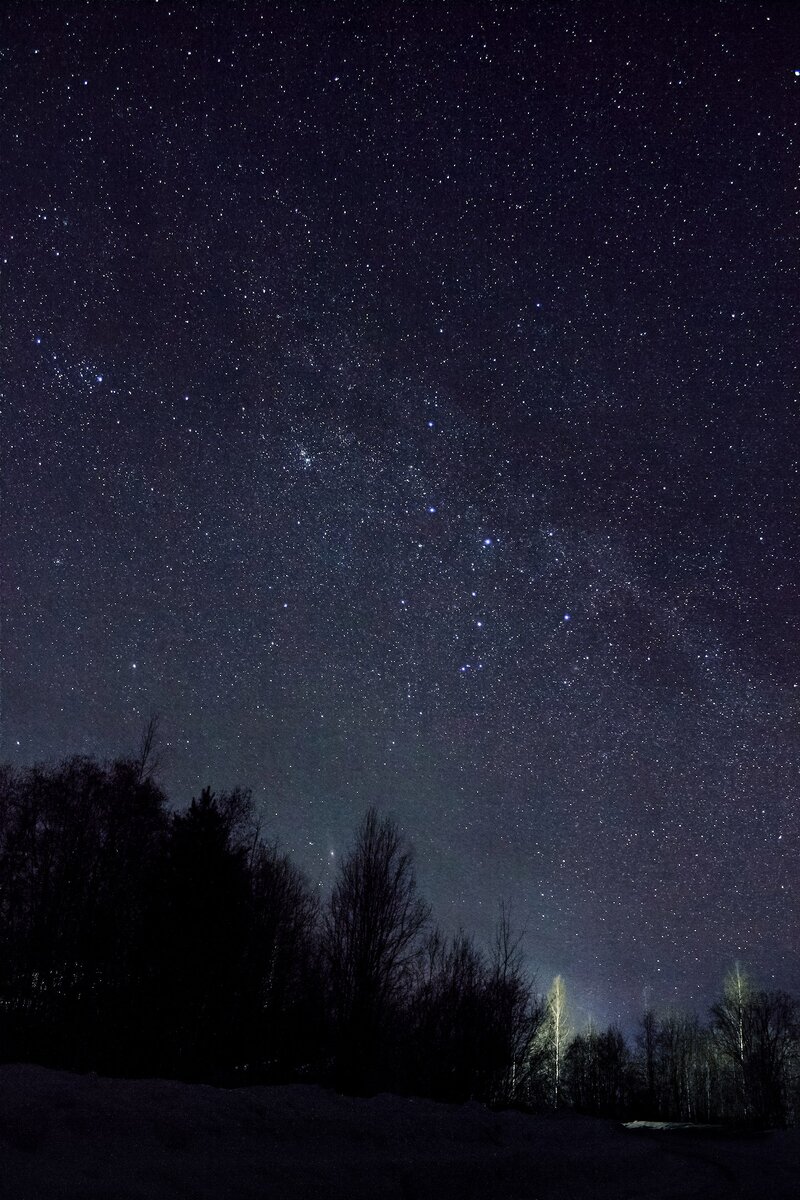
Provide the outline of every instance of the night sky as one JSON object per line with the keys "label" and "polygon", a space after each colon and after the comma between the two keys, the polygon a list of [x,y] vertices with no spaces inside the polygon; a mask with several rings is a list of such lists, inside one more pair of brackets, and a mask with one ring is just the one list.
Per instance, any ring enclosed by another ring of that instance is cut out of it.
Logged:
{"label": "night sky", "polygon": [[325,890],[366,806],[394,814],[415,844],[419,883],[443,925],[489,938],[500,899],[510,902],[543,987],[562,971],[576,1020],[633,1020],[646,1001],[705,1008],[737,957],[767,986],[799,991],[800,731],[796,172],[800,10],[796,4],[718,3],[181,4],[137,3],[5,3],[0,21],[0,237],[2,241],[2,699],[0,757],[21,766],[78,752],[106,758],[134,750],[148,714],[163,713],[161,782],[179,806],[204,787],[251,786],[265,826]]}

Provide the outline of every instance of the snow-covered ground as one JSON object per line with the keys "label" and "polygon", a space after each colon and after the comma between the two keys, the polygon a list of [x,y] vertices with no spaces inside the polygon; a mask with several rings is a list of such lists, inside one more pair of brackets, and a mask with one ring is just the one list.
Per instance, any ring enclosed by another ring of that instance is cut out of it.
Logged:
{"label": "snow-covered ground", "polygon": [[231,1091],[165,1081],[131,1081],[78,1076],[31,1066],[0,1066],[0,1196],[5,1200],[196,1200],[267,1200],[359,1200],[376,1197],[385,1200],[545,1200],[608,1200],[676,1198],[786,1200],[800,1196],[800,1133],[792,1130],[743,1140],[679,1132],[627,1131],[616,1123],[572,1116],[534,1117],[515,1112],[493,1113],[476,1104],[454,1106],[384,1095],[368,1100],[344,1098],[314,1086],[255,1087]]}

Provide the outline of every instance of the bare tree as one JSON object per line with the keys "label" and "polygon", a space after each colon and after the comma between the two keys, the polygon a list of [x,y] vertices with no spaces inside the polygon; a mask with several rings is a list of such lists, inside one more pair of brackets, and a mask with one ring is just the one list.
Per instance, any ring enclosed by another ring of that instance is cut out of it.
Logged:
{"label": "bare tree", "polygon": [[633,1073],[630,1053],[620,1030],[613,1025],[604,1031],[599,1031],[592,1027],[574,1037],[564,1052],[561,1091],[575,1107],[582,1111],[599,1115],[620,1117],[628,1107]]}
{"label": "bare tree", "polygon": [[752,1051],[749,1080],[755,1106],[760,1120],[766,1123],[784,1125],[787,1119],[789,1076],[797,1054],[798,1022],[797,1003],[784,991],[760,991],[752,998],[748,1012],[748,1022]]}
{"label": "bare tree", "polygon": [[325,945],[337,1046],[337,1072],[341,1085],[358,1091],[369,1087],[370,1073],[374,1071],[381,1040],[387,1036],[392,1011],[400,1002],[419,948],[420,936],[430,917],[430,907],[417,896],[411,852],[392,818],[379,818],[376,808],[370,808],[359,826],[354,847],[342,862],[325,919]]}
{"label": "bare tree", "polygon": [[490,970],[485,956],[462,930],[448,940],[435,928],[426,938],[419,964],[417,989],[413,999],[410,1079],[412,1090],[451,1102],[461,1102],[471,1098],[487,1099],[486,1086],[491,1074],[491,1029],[496,1017],[489,990]]}
{"label": "bare tree", "polygon": [[751,1104],[748,1076],[748,1062],[750,1055],[747,1014],[752,995],[752,986],[749,978],[737,961],[724,980],[722,999],[712,1007],[712,1017],[721,1052],[732,1065],[739,1104],[745,1117],[749,1116]]}
{"label": "bare tree", "polygon": [[524,931],[517,934],[513,932],[510,908],[502,902],[495,933],[490,980],[492,1004],[499,1033],[494,1078],[492,1082],[491,1099],[502,1102],[527,1101],[531,1095],[531,1083],[538,1066],[533,1048],[546,1019],[546,1007],[525,970],[522,943]]}
{"label": "bare tree", "polygon": [[697,1120],[698,1116],[707,1064],[705,1039],[696,1015],[669,1010],[660,1020],[656,1035],[657,1075],[660,1115],[672,1120]]}
{"label": "bare tree", "polygon": [[138,783],[154,779],[161,766],[161,757],[156,750],[161,720],[160,714],[153,712],[148,718],[141,735],[138,752],[134,762],[136,769]]}
{"label": "bare tree", "polygon": [[789,1103],[790,1073],[796,1053],[798,1028],[796,1003],[785,992],[754,991],[738,964],[726,979],[723,997],[712,1009],[715,1033],[721,1053],[733,1068],[741,1115],[748,1121],[785,1124]]}
{"label": "bare tree", "polygon": [[638,1045],[641,1053],[646,1090],[647,1115],[653,1117],[656,1112],[656,1074],[658,1039],[658,1021],[653,1010],[649,1007],[644,1013],[641,1020],[641,1030],[637,1038]]}
{"label": "bare tree", "polygon": [[548,998],[548,1034],[550,1043],[552,1094],[554,1107],[558,1107],[560,1098],[559,1093],[566,1045],[570,1035],[568,1023],[566,991],[562,976],[558,974],[554,979]]}
{"label": "bare tree", "polygon": [[252,928],[249,967],[256,987],[259,1017],[255,1031],[260,1047],[262,1070],[275,1079],[286,1074],[293,1062],[305,1061],[318,1054],[317,1036],[321,1022],[319,1011],[323,1001],[317,965],[319,901],[304,876],[287,855],[279,852],[276,845],[259,841],[257,829],[251,837],[249,872],[251,884],[251,910]]}

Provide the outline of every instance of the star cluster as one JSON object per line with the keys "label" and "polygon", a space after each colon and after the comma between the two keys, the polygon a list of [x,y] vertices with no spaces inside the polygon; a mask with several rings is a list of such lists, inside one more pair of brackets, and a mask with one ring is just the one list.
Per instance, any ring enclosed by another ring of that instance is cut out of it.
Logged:
{"label": "star cluster", "polygon": [[647,1000],[706,1005],[731,959],[742,958],[766,983],[799,989],[798,904],[798,412],[792,333],[797,301],[792,148],[799,88],[795,7],[775,4],[210,5],[154,2],[9,5],[0,32],[3,233],[2,757],[21,765],[78,751],[106,757],[133,746],[148,712],[163,713],[163,784],[179,803],[205,786],[251,785],[269,828],[325,889],[358,816],[372,801],[399,818],[416,844],[420,882],[443,924],[489,935],[501,897],[510,902],[540,976],[563,972],[582,1016],[629,1021]]}

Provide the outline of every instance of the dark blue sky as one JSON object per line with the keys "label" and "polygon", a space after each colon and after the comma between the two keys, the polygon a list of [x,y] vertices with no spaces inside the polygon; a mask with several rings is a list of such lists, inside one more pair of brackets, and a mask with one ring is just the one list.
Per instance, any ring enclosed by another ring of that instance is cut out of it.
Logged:
{"label": "dark blue sky", "polygon": [[271,831],[324,887],[368,803],[395,814],[416,845],[420,883],[442,923],[488,936],[501,897],[511,902],[543,984],[563,972],[577,1016],[629,1020],[647,998],[705,1007],[735,957],[767,984],[798,990],[799,747],[796,142],[800,16],[796,4],[657,3],[227,5],[142,3],[6,4],[0,27],[2,267],[2,756],[20,765],[77,752],[107,757],[132,748],[150,711],[163,713],[163,783],[177,804],[203,787],[251,786]]}

